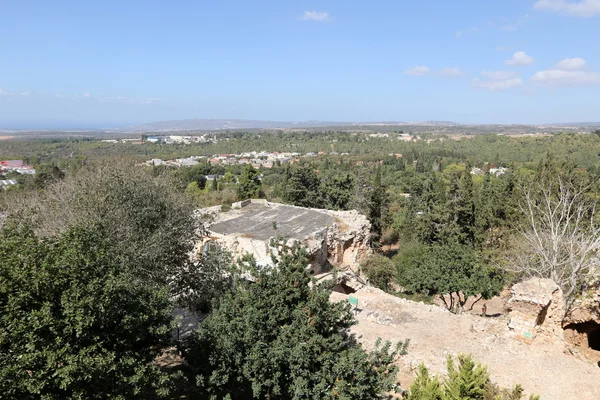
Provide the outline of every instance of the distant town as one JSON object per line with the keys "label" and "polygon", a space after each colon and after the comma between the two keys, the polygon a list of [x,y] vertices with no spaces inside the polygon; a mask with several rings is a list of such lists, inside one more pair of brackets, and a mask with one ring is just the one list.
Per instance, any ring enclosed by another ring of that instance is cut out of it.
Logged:
{"label": "distant town", "polygon": [[34,175],[36,172],[33,166],[25,164],[23,160],[0,160],[0,189],[5,189],[11,186],[19,184],[16,179],[14,179],[17,175]]}

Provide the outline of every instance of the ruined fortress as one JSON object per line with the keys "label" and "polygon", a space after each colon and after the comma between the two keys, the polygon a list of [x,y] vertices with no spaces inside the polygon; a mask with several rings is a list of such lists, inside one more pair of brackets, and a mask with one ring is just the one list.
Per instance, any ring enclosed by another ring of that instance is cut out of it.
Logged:
{"label": "ruined fortress", "polygon": [[224,246],[236,257],[248,254],[253,256],[259,266],[267,266],[272,265],[271,255],[277,250],[272,246],[272,239],[286,240],[290,244],[298,242],[308,250],[310,259],[310,271],[317,274],[327,271],[332,267],[347,266],[357,268],[362,259],[371,254],[370,241],[370,223],[367,218],[356,211],[333,211],[300,207],[269,202],[262,199],[253,199],[234,203],[229,211],[221,211],[221,205],[197,210],[198,216],[207,222],[208,237],[203,244],[212,241]]}

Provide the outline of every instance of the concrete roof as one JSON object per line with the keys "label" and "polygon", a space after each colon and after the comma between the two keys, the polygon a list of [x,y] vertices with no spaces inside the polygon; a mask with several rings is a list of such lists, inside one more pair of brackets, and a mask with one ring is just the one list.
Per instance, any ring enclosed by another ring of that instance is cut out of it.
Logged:
{"label": "concrete roof", "polygon": [[[303,239],[312,233],[320,230],[335,223],[335,218],[320,210],[299,208],[281,204],[271,203],[267,205],[253,203],[242,208],[225,213],[228,219],[210,226],[209,230],[216,233],[228,235],[237,235],[260,240],[267,240],[271,237],[278,236],[288,239]],[[273,222],[277,223],[277,229],[273,229]]]}

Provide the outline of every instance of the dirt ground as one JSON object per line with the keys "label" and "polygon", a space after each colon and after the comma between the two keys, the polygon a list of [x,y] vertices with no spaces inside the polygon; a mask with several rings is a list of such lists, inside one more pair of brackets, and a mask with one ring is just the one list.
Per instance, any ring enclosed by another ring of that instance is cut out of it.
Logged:
{"label": "dirt ground", "polygon": [[[444,374],[446,355],[471,354],[475,360],[488,365],[493,381],[504,387],[511,387],[519,383],[523,385],[527,394],[539,394],[542,400],[600,400],[600,367],[581,356],[570,354],[561,343],[545,343],[540,339],[528,345],[516,340],[514,334],[507,328],[508,320],[504,311],[504,299],[498,298],[486,302],[488,308],[487,317],[480,316],[482,301],[478,302],[471,313],[455,315],[435,305],[427,305],[399,298],[370,287],[365,287],[350,295],[359,299],[357,323],[352,329],[366,348],[372,348],[377,338],[394,341],[410,339],[408,354],[397,361],[400,368],[399,380],[404,388],[409,386],[419,365],[423,362],[433,373]],[[331,295],[332,301],[347,301],[348,295],[335,292]]]}

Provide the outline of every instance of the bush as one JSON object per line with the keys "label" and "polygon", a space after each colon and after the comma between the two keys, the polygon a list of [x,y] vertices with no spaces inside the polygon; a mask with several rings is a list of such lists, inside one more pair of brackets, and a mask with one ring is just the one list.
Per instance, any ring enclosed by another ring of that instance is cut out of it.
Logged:
{"label": "bush", "polygon": [[366,275],[370,283],[383,290],[389,290],[389,285],[395,280],[396,274],[396,268],[393,262],[387,257],[377,254],[373,254],[366,259],[361,265],[361,269]]}
{"label": "bush", "polygon": [[381,244],[384,245],[391,245],[397,242],[399,238],[399,234],[398,233],[395,229],[391,228],[386,228],[388,229],[385,229],[381,237]]}
{"label": "bush", "polygon": [[130,165],[92,166],[78,171],[62,180],[49,184],[43,192],[28,194],[27,199],[12,202],[8,217],[15,222],[29,224],[38,236],[49,237],[64,233],[74,227],[92,227],[107,240],[112,243],[129,265],[136,268],[138,278],[151,280],[161,283],[167,283],[175,270],[189,262],[189,254],[193,249],[195,240],[202,229],[193,217],[193,204],[186,195],[173,190],[173,182],[163,175],[154,178],[151,171]]}
{"label": "bush", "polygon": [[[437,376],[430,376],[426,367],[422,364],[413,383],[405,395],[406,400],[521,400],[523,395],[523,388],[517,384],[512,390],[502,389],[492,383],[486,367],[473,361],[470,356],[458,355],[458,364],[449,356],[447,360],[447,375],[442,383]],[[529,400],[539,400],[539,396],[531,395]]]}

